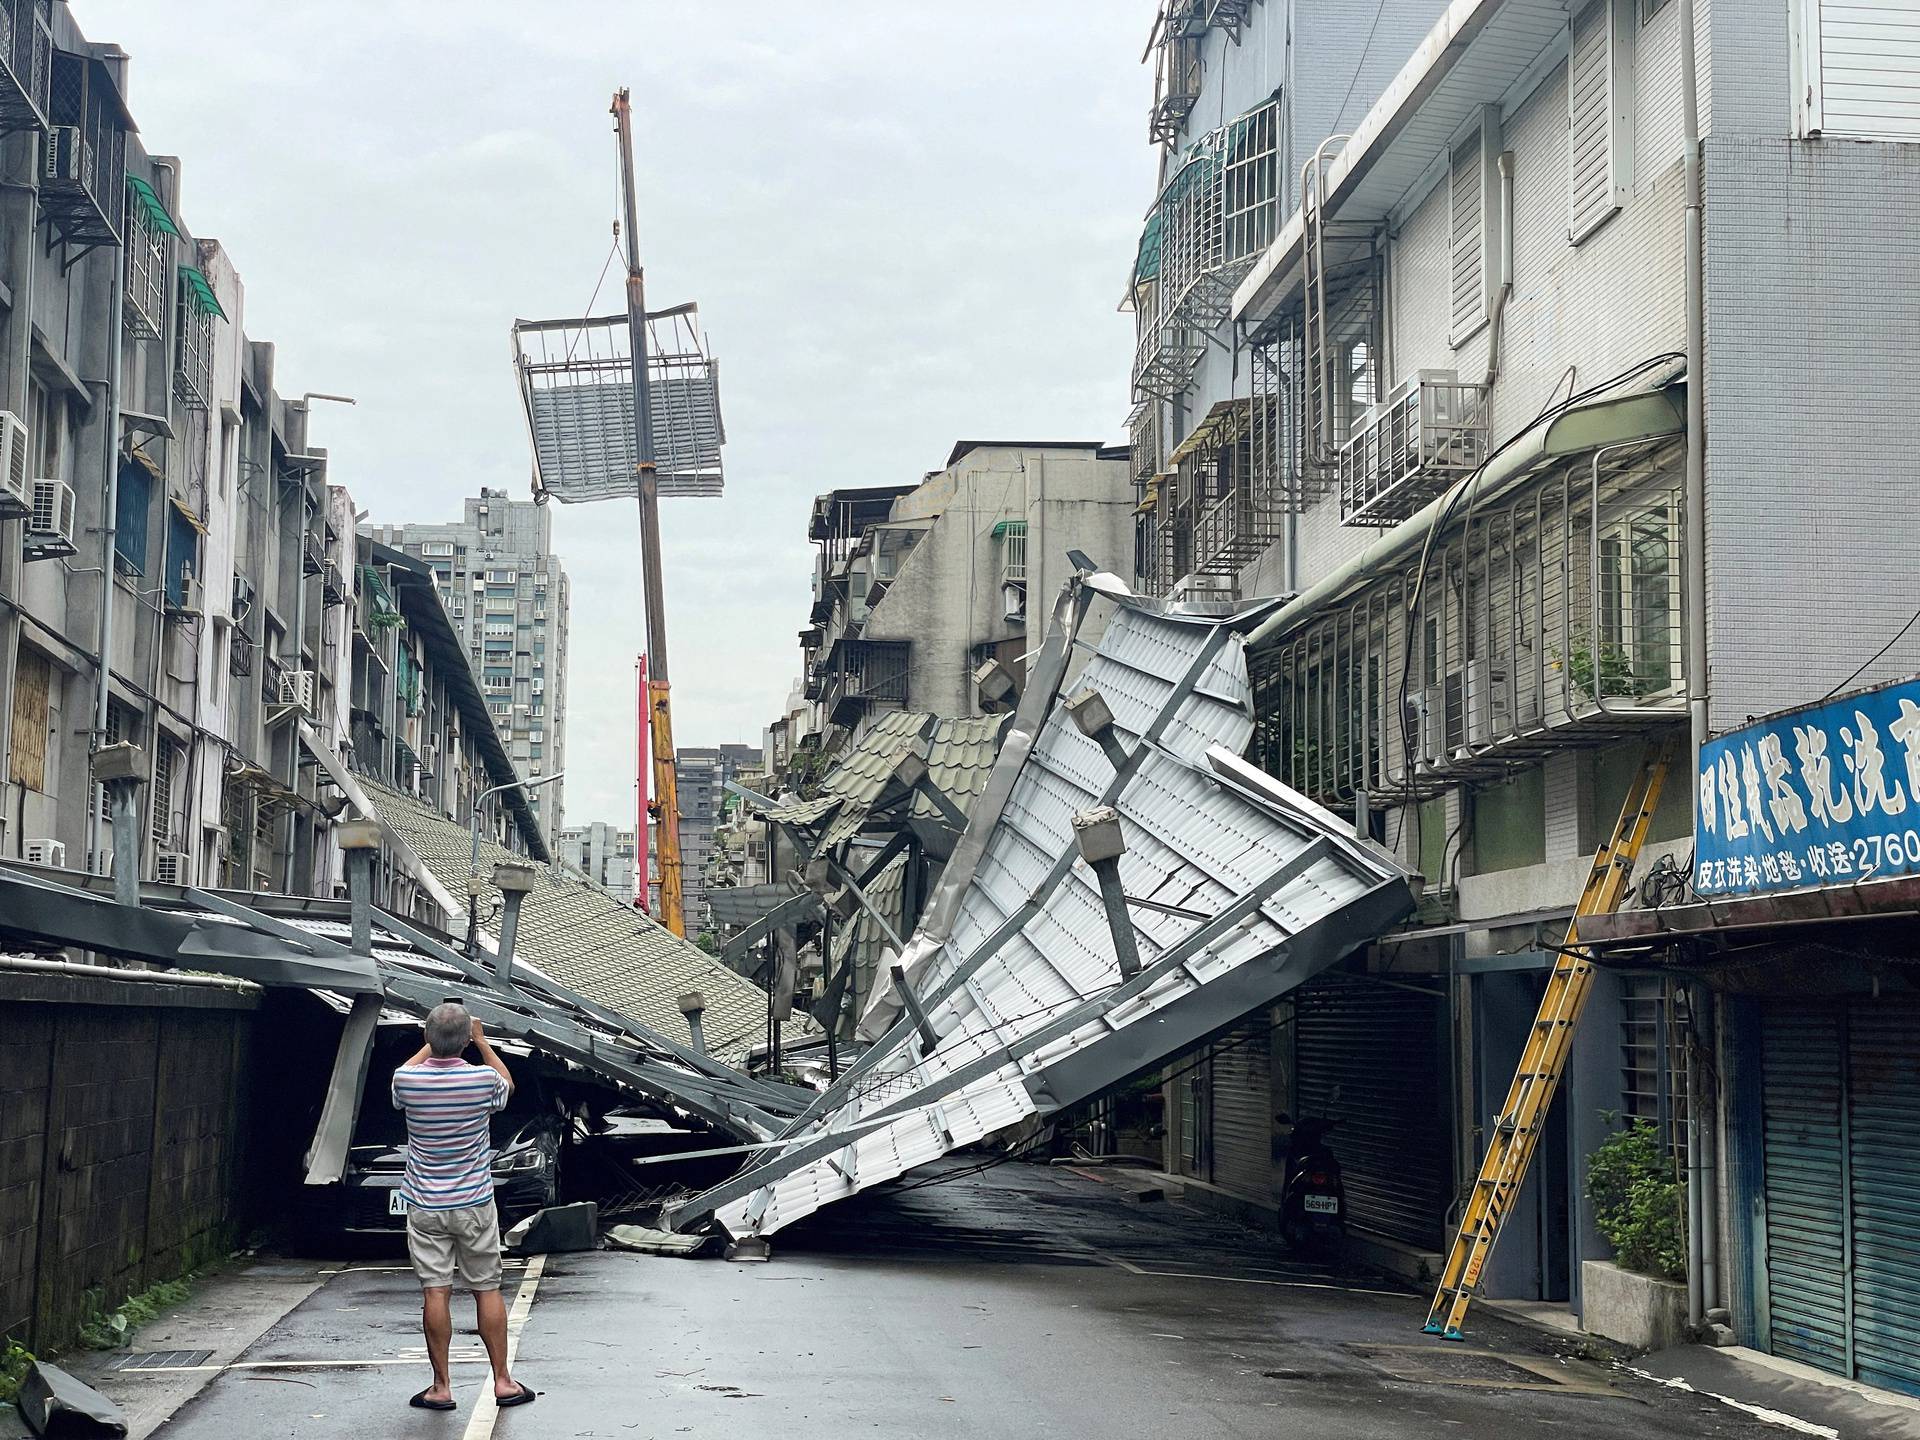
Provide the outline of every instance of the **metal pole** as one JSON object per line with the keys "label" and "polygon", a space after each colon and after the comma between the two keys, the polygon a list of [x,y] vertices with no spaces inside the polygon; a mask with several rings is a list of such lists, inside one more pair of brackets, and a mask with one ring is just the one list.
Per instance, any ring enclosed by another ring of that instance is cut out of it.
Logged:
{"label": "metal pole", "polygon": [[[101,578],[97,676],[91,750],[96,750],[104,743],[108,726],[113,632],[116,526],[118,483],[122,349],[125,267],[116,253],[109,311],[109,350],[106,386],[108,391],[107,422],[104,444],[103,506],[101,520]],[[100,865],[100,817],[97,807],[89,806],[89,857],[97,872]],[[23,302],[15,297],[16,308]]]}
{"label": "metal pole", "polygon": [[1135,936],[1119,871],[1118,858],[1094,862],[1091,867],[1095,873],[1115,952],[1119,972],[1123,980],[1131,980],[1140,971],[1140,960]]}
{"label": "metal pole", "polygon": [[502,909],[495,965],[495,977],[503,987],[511,987],[513,983],[513,966],[519,919],[526,892],[508,889],[502,892]]}
{"label": "metal pole", "polygon": [[685,936],[678,827],[677,784],[669,699],[669,674],[658,506],[658,477],[653,442],[644,284],[637,234],[637,198],[634,172],[630,92],[624,87],[615,93],[612,109],[618,134],[628,273],[626,286],[631,350],[637,488],[646,615],[649,714],[654,795],[661,817],[658,845],[661,874],[661,919],[675,934]]}
{"label": "metal pole", "polygon": [[112,813],[113,875],[116,903],[137,908],[140,902],[139,883],[138,782],[131,780],[118,780],[107,783]]}
{"label": "metal pole", "polygon": [[[292,671],[296,676],[303,668],[307,577],[304,569],[308,531],[307,475],[304,469],[298,475],[297,503],[299,510],[298,543],[293,567],[295,582]],[[298,805],[289,804],[287,818],[287,850],[283,874],[283,893],[296,894],[294,885],[299,819]],[[297,796],[300,745],[297,725],[289,730],[290,753],[286,783],[290,792]],[[307,443],[307,417],[303,409],[299,453],[305,454]],[[301,692],[296,679],[296,697]],[[317,682],[312,693],[318,697]]]}

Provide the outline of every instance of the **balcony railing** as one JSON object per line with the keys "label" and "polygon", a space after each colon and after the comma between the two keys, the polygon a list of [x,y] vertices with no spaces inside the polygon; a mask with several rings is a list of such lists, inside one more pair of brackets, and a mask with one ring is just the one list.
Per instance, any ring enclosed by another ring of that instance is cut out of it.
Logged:
{"label": "balcony railing", "polygon": [[1424,798],[1459,784],[1509,775],[1514,767],[1570,746],[1600,744],[1684,717],[1680,572],[1680,449],[1673,441],[1652,441],[1573,457],[1508,495],[1474,507],[1420,555],[1304,623],[1254,659],[1259,759],[1270,772],[1326,804],[1344,804],[1360,791],[1385,801]]}
{"label": "balcony railing", "polygon": [[127,193],[124,166],[127,117],[111,74],[101,61],[71,51],[52,50],[40,203],[62,242],[78,246],[120,245]]}
{"label": "balcony railing", "polygon": [[41,131],[47,126],[52,52],[51,0],[0,0],[0,134],[23,130]]}

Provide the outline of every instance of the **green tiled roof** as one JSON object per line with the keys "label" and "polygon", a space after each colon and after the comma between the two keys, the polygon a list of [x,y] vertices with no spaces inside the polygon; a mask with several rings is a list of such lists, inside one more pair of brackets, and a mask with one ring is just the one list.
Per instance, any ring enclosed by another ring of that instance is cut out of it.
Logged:
{"label": "green tiled roof", "polygon": [[[543,867],[523,906],[516,952],[534,968],[570,989],[680,1043],[687,1041],[687,1024],[677,1005],[678,995],[697,988],[707,1000],[703,1026],[707,1044],[715,1057],[737,1065],[765,1035],[766,999],[763,991],[597,884]],[[471,833],[413,798],[362,780],[381,818],[451,893],[464,896],[470,864]],[[782,1032],[789,1044],[820,1034],[814,1022],[797,1010]],[[483,874],[500,860],[524,859],[484,839],[480,848]]]}

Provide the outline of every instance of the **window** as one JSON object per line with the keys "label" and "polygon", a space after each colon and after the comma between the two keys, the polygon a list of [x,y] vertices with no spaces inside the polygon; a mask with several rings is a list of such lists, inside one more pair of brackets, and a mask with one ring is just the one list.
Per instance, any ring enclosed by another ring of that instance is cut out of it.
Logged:
{"label": "window", "polygon": [[1227,258],[1231,260],[1260,255],[1273,240],[1279,218],[1277,148],[1279,102],[1274,99],[1229,123],[1225,139],[1225,213]]}
{"label": "window", "polygon": [[63,394],[50,391],[30,378],[27,420],[30,432],[32,478],[64,479],[61,467],[66,448],[65,441],[68,407]]}
{"label": "window", "polygon": [[164,330],[167,297],[172,278],[172,242],[179,232],[151,184],[131,174],[126,178],[129,191],[126,249],[127,275],[124,302],[124,314],[127,331],[139,339],[160,340]]}
{"label": "window", "polygon": [[151,783],[150,835],[156,851],[174,849],[174,781],[178,748],[170,741],[162,740],[155,746]]}
{"label": "window", "polygon": [[199,570],[199,532],[190,519],[175,505],[168,506],[167,549],[164,583],[167,603],[177,608],[198,606],[198,597],[190,594],[190,582]]}
{"label": "window", "polygon": [[1450,246],[1450,343],[1458,347],[1486,321],[1487,303],[1489,204],[1489,165],[1488,125],[1484,116],[1471,133],[1456,145],[1451,153],[1448,181],[1448,206]]}
{"label": "window", "polygon": [[1670,691],[1681,683],[1678,587],[1678,514],[1673,505],[1664,502],[1638,509],[1603,526],[1599,544],[1598,598],[1600,603],[1599,652],[1591,663],[1600,699],[1653,696]]}
{"label": "window", "polygon": [[1791,82],[1798,136],[1824,135],[1883,141],[1920,141],[1920,71],[1914,70],[1914,57],[1920,54],[1920,14],[1910,5],[1863,6],[1838,0],[1793,0],[1789,8],[1791,27]]}
{"label": "window", "polygon": [[441,558],[452,558],[454,551],[452,542],[429,541],[421,544],[421,554],[426,557]]}
{"label": "window", "polygon": [[119,573],[144,576],[146,572],[152,484],[153,474],[137,459],[122,460],[117,479],[114,544],[116,569]]}
{"label": "window", "polygon": [[177,313],[175,395],[190,409],[207,410],[212,402],[214,320],[225,317],[211,286],[199,269],[184,264],[178,271],[180,280]]}
{"label": "window", "polygon": [[1632,89],[1623,62],[1628,49],[1619,39],[1614,0],[1597,0],[1573,19],[1569,61],[1569,180],[1569,238],[1576,245],[1619,209],[1624,199],[1629,154],[1626,103]]}

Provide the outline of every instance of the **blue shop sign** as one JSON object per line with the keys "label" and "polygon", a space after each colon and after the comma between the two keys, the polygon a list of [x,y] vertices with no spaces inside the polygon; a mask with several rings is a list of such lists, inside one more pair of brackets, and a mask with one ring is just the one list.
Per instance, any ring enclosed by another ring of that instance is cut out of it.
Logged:
{"label": "blue shop sign", "polygon": [[1721,737],[1703,746],[1696,790],[1696,889],[1704,894],[1752,894],[1920,873],[1920,676],[1840,699],[1780,714]]}

